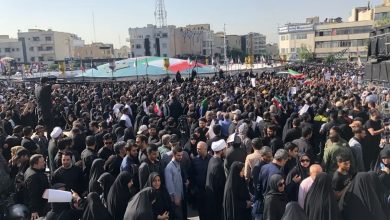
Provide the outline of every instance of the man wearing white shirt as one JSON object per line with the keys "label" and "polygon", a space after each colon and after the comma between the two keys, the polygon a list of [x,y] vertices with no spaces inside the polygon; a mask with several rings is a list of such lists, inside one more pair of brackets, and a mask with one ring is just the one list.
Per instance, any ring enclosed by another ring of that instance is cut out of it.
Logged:
{"label": "man wearing white shirt", "polygon": [[125,120],[126,122],[125,124],[126,128],[131,128],[133,127],[129,116],[128,115],[129,109],[127,108],[123,108],[122,113],[122,117],[121,115],[120,120]]}

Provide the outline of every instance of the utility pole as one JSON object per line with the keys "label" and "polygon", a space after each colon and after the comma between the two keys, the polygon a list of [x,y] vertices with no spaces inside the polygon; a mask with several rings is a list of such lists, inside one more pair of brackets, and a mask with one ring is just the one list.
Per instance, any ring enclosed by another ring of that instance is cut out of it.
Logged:
{"label": "utility pole", "polygon": [[226,24],[224,24],[224,64],[226,67],[227,69],[227,62],[228,64],[227,59],[227,50],[226,35]]}

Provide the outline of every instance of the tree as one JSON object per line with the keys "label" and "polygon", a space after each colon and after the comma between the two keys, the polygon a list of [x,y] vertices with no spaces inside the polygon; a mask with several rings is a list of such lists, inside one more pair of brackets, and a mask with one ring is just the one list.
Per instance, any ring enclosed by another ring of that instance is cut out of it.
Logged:
{"label": "tree", "polygon": [[298,54],[298,58],[304,62],[310,62],[314,60],[315,54],[309,49],[304,45],[302,45],[300,49],[299,47]]}
{"label": "tree", "polygon": [[331,64],[335,63],[336,60],[334,55],[328,55],[325,59],[325,63],[327,64]]}

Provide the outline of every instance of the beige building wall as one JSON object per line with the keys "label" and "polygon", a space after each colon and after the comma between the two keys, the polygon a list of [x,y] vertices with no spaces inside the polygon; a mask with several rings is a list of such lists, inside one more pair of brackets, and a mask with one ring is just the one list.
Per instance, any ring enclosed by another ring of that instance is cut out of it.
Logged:
{"label": "beige building wall", "polygon": [[111,44],[95,43],[91,43],[93,44],[86,45],[83,47],[79,47],[75,49],[75,57],[83,59],[107,59],[114,58],[114,53],[113,45]]}
{"label": "beige building wall", "polygon": [[226,38],[228,50],[230,49],[230,50],[234,49],[239,50],[241,50],[241,36],[237,35],[226,35]]}
{"label": "beige building wall", "polygon": [[[331,54],[337,53],[347,49],[347,52],[345,53],[343,58],[353,57],[357,57],[359,55],[366,58],[368,46],[369,33],[374,23],[373,19],[368,21],[347,22],[339,23],[326,23],[317,25],[315,29],[316,30],[315,43],[315,52],[318,57],[325,57]],[[328,36],[319,36],[320,32],[325,33],[332,33]],[[347,34],[338,34],[345,30]],[[356,33],[360,30],[363,33]]]}

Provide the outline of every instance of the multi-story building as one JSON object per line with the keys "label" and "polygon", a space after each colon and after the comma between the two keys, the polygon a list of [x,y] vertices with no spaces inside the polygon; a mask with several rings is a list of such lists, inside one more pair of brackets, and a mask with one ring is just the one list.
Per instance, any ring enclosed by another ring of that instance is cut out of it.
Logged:
{"label": "multi-story building", "polygon": [[259,56],[265,55],[266,51],[265,49],[266,41],[266,36],[259,33],[254,33],[250,32],[246,37],[246,54],[250,55]]}
{"label": "multi-story building", "polygon": [[301,49],[305,48],[310,51],[314,51],[314,36],[315,38],[314,23],[290,23],[278,28],[279,38],[279,55],[288,60],[293,60],[298,59],[298,54]]}
{"label": "multi-story building", "polygon": [[210,24],[197,24],[195,25],[188,25],[185,27],[178,27],[175,32],[174,39],[176,50],[176,55],[183,55],[198,56],[196,55],[205,56],[211,56],[213,52],[214,32],[210,28]]}
{"label": "multi-story building", "polygon": [[342,22],[342,18],[331,19],[327,18],[322,22],[320,22],[318,17],[307,19],[307,23],[287,24],[279,28],[279,51],[281,56],[289,60],[293,60],[298,59],[299,50],[304,47],[315,54],[316,58],[324,58],[330,55],[337,55],[341,59],[356,58],[359,56],[364,58],[367,54],[367,50],[369,34],[372,30],[374,23],[373,16],[374,10],[369,7],[361,7],[352,9],[352,13],[347,22]]}
{"label": "multi-story building", "polygon": [[0,59],[4,57],[10,57],[14,59],[17,63],[25,63],[25,61],[23,55],[22,44],[18,39],[12,38],[11,38],[7,35],[0,35]]}
{"label": "multi-story building", "polygon": [[210,30],[210,25],[208,24],[188,25],[184,27],[167,26],[159,28],[150,24],[146,27],[140,28],[129,28],[131,57],[146,56],[161,56],[166,57],[189,56],[195,56],[199,55],[204,56],[211,56],[213,52],[213,40],[214,35],[212,30]]}
{"label": "multi-story building", "polygon": [[92,44],[85,45],[82,47],[76,47],[75,50],[75,57],[82,59],[107,59],[114,58],[114,51],[113,44],[96,43],[92,43]]}
{"label": "multi-story building", "polygon": [[114,49],[114,57],[117,58],[129,58],[130,52],[130,48],[127,46],[122,46],[122,47],[118,49]]}
{"label": "multi-story building", "polygon": [[176,55],[174,39],[175,32],[176,26],[168,26],[159,28],[154,25],[149,24],[145,27],[141,28],[129,28],[130,43],[131,57],[150,56],[159,56],[168,57]]}
{"label": "multi-story building", "polygon": [[365,20],[361,21],[344,22],[328,23],[322,23],[315,26],[315,51],[316,57],[320,58],[324,58],[330,55],[340,53],[340,57],[345,59],[350,58],[357,58],[357,56],[366,57],[367,53],[367,48],[368,44],[369,34],[372,30],[374,22],[373,20]]}
{"label": "multi-story building", "polygon": [[58,61],[62,60],[69,59],[75,56],[75,47],[81,47],[84,45],[84,41],[76,35],[71,33],[59,32],[51,30],[29,29],[28,32],[18,32],[18,39],[22,44],[23,56],[25,62],[29,63],[34,62],[38,62],[49,63],[54,61]]}

